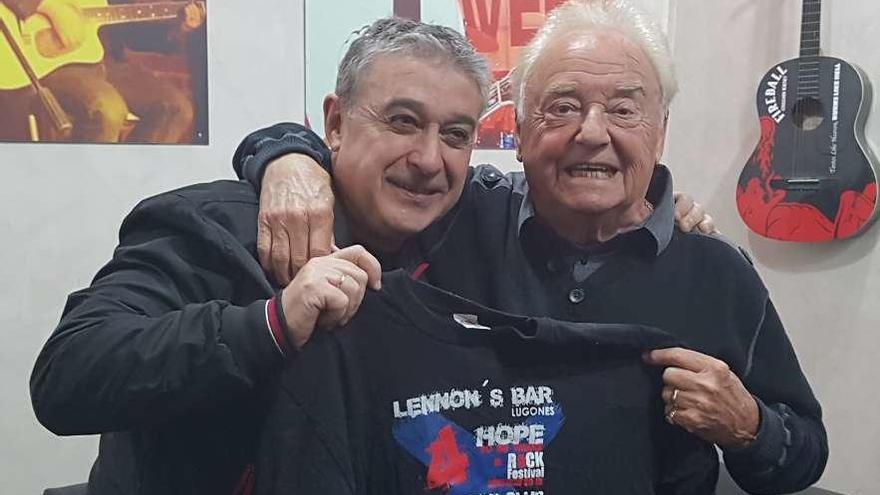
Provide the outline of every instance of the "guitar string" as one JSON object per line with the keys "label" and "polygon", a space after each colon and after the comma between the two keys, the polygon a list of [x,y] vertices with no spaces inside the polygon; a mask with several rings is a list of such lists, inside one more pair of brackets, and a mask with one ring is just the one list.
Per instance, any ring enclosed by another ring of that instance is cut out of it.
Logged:
{"label": "guitar string", "polygon": [[[821,16],[821,0],[804,0],[802,5],[801,48],[802,55],[798,61],[798,97],[794,108],[798,108],[800,115],[795,114],[791,116],[801,121],[795,123],[795,147],[792,153],[792,177],[798,180],[799,162],[798,153],[806,139],[807,111],[809,110],[807,101],[811,97],[814,88],[818,94],[819,83],[817,74],[816,88],[805,84],[804,58],[815,56],[806,52],[806,45],[814,40],[811,35],[809,40],[807,35],[814,34],[817,45],[820,38],[818,29],[822,29],[820,24],[816,31],[808,31],[806,27],[808,23],[807,18],[811,15],[815,15],[820,19],[813,22],[820,22]],[[819,61],[811,61],[810,66],[815,65],[818,70]],[[815,11],[811,11],[810,7],[817,7]]]}
{"label": "guitar string", "polygon": [[794,120],[794,148],[791,153],[791,178],[797,179],[797,171],[798,151],[800,148],[800,140],[804,122],[804,116],[805,96],[803,93],[802,77],[803,73],[803,58],[805,54],[804,43],[806,34],[804,30],[803,22],[808,14],[808,10],[809,0],[804,0],[802,4],[802,18],[800,48],[800,57],[798,61],[797,97],[792,117]]}

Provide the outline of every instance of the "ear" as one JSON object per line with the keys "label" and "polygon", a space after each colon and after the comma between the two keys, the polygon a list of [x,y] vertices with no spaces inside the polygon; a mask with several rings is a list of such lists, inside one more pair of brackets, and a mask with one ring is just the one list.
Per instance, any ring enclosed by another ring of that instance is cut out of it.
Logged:
{"label": "ear", "polygon": [[521,142],[520,137],[520,120],[516,111],[515,112],[515,129],[514,138],[516,149],[516,158],[518,162],[522,163],[522,154],[520,150],[520,146]]}
{"label": "ear", "polygon": [[665,149],[665,144],[667,131],[667,127],[669,115],[668,110],[663,118],[662,122],[658,131],[658,137],[656,146],[654,151],[655,153],[655,164],[659,164]]}
{"label": "ear", "polygon": [[323,105],[324,117],[325,139],[332,152],[337,152],[341,145],[343,110],[339,97],[334,93],[330,93],[324,98]]}

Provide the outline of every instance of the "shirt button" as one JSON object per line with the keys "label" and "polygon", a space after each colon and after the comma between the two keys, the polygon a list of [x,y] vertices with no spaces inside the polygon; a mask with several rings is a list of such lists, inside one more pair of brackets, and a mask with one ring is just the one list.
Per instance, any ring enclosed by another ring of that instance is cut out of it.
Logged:
{"label": "shirt button", "polygon": [[488,185],[493,185],[501,180],[501,175],[494,171],[489,172],[483,172],[483,178],[484,182]]}
{"label": "shirt button", "polygon": [[585,298],[585,293],[583,289],[579,288],[574,288],[576,289],[571,290],[568,296],[569,301],[573,304],[578,304],[582,302]]}

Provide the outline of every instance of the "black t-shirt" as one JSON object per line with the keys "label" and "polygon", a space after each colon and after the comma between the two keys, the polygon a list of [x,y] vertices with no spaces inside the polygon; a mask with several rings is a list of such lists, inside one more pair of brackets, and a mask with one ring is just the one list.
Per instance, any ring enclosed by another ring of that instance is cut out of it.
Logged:
{"label": "black t-shirt", "polygon": [[447,493],[451,495],[503,494],[530,495],[594,494],[713,493],[717,474],[717,457],[712,446],[663,421],[660,372],[641,363],[643,350],[678,345],[676,339],[657,329],[636,325],[588,324],[516,316],[492,311],[423,283],[412,281],[400,270],[384,276],[382,292],[368,294],[357,316],[347,327],[335,332],[318,332],[284,372],[264,430],[257,470],[257,494],[398,494]]}

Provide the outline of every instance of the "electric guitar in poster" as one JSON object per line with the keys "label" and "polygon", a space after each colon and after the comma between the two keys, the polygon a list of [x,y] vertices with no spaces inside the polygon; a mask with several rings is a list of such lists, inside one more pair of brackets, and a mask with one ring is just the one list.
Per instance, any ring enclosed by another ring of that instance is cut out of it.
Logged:
{"label": "electric guitar in poster", "polygon": [[761,131],[759,143],[738,179],[737,205],[740,216],[751,230],[764,237],[785,241],[817,242],[848,238],[863,232],[877,217],[877,164],[864,140],[864,125],[870,105],[870,85],[860,70],[841,59],[820,56],[820,34],[821,0],[803,0],[800,57],[777,64],[761,80],[757,96],[757,105]]}
{"label": "electric guitar in poster", "polygon": [[488,98],[487,105],[480,118],[480,129],[477,140],[477,147],[484,149],[515,149],[514,133],[515,127],[515,113],[513,109],[511,72],[492,84]]}
{"label": "electric guitar in poster", "polygon": [[504,106],[513,105],[512,96],[512,86],[511,77],[512,71],[511,71],[501,79],[493,83],[487,103],[486,108],[480,118],[481,122],[489,117]]}
{"label": "electric guitar in poster", "polygon": [[[0,3],[0,22],[5,23],[39,80],[62,66],[74,63],[98,63],[104,58],[104,48],[98,36],[99,29],[105,25],[142,22],[164,21],[178,18],[182,9],[190,2],[180,1],[108,5],[107,0],[78,0],[78,5],[84,23],[85,35],[83,43],[73,49],[67,49],[58,40],[48,19],[41,14],[34,14],[20,21],[8,7]],[[4,40],[0,38],[0,90],[11,90],[28,86],[30,82],[26,73],[22,68],[12,48]],[[197,2],[200,8],[204,10],[204,2]]]}

